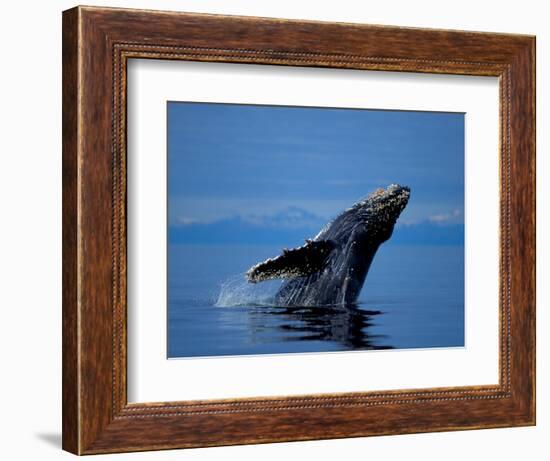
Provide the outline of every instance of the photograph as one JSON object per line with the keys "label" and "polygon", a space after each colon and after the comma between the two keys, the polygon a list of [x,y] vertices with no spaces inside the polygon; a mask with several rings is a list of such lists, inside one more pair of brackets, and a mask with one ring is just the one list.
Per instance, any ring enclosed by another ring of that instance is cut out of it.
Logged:
{"label": "photograph", "polygon": [[465,347],[465,199],[465,113],[452,112],[412,111],[377,108],[314,107],[178,101],[167,101],[167,350],[169,359],[206,357]]}

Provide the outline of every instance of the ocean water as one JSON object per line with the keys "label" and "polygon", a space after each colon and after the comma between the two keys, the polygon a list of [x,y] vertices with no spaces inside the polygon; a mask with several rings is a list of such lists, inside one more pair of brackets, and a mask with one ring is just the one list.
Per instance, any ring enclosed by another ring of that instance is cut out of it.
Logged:
{"label": "ocean water", "polygon": [[464,345],[464,246],[393,245],[389,241],[378,250],[356,306],[335,308],[319,307],[279,307],[271,305],[270,300],[281,283],[276,281],[251,285],[245,281],[244,274],[251,265],[280,253],[280,247],[257,245],[170,245],[168,256],[168,358],[344,351],[352,350],[460,347]]}

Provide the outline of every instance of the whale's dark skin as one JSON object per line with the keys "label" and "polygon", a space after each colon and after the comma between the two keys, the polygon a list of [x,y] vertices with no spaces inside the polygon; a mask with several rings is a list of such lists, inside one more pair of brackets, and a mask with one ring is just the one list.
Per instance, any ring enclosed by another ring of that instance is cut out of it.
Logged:
{"label": "whale's dark skin", "polygon": [[291,250],[284,250],[280,256],[266,260],[250,268],[246,275],[249,282],[254,283],[266,280],[280,278],[286,279],[275,298],[275,303],[280,306],[314,306],[351,305],[356,302],[374,257],[380,245],[391,237],[396,221],[408,202],[410,194],[410,188],[393,184],[384,189],[379,189],[343,212],[327,225],[312,240],[306,240],[305,245]]}

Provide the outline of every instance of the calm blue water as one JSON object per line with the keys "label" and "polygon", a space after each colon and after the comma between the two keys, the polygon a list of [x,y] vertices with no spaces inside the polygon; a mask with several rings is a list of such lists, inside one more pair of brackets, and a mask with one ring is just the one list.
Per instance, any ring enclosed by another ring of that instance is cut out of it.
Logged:
{"label": "calm blue water", "polygon": [[278,282],[249,285],[244,280],[244,273],[251,265],[280,253],[280,247],[253,245],[171,245],[169,249],[168,294],[168,354],[170,358],[181,357],[338,351],[365,349],[450,347],[464,346],[464,271],[463,246],[392,245],[388,243],[380,248],[370,269],[357,306],[352,308],[285,308],[270,306],[268,300],[277,290]]}

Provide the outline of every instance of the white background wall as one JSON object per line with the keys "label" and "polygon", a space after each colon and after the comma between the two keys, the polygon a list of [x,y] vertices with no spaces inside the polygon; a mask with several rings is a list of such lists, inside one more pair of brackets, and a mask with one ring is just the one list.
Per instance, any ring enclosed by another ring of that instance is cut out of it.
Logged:
{"label": "white background wall", "polygon": [[[2,61],[0,73],[0,307],[0,349],[1,353],[0,390],[2,405],[0,412],[0,448],[3,459],[68,459],[72,456],[60,450],[61,402],[61,10],[75,6],[72,1],[8,1],[3,3],[0,18]],[[549,346],[548,292],[543,285],[550,254],[542,236],[550,230],[543,211],[550,197],[550,180],[544,181],[549,162],[542,157],[548,145],[548,137],[542,128],[550,125],[548,89],[544,84],[549,79],[550,55],[550,15],[545,9],[546,2],[533,0],[513,1],[405,1],[363,2],[355,0],[321,1],[245,0],[123,1],[107,0],[100,2],[89,0],[87,4],[336,21],[537,34],[538,187],[538,374],[538,423],[536,427],[293,443],[117,455],[117,459],[193,460],[236,459],[343,459],[347,456],[375,459],[442,460],[460,460],[486,457],[503,461],[520,459],[547,460],[550,449],[550,403]]]}

